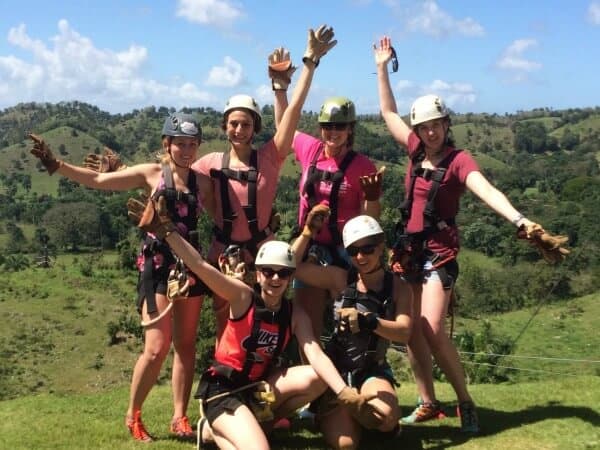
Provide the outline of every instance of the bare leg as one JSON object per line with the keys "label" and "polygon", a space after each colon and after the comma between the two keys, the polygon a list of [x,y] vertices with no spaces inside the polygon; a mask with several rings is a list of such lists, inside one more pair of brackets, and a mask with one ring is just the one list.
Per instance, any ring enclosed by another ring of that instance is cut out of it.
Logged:
{"label": "bare leg", "polygon": [[297,409],[316,398],[324,392],[327,386],[309,365],[301,365],[274,372],[269,376],[267,380],[275,392],[276,400],[272,407],[276,417],[285,417]]}
{"label": "bare leg", "polygon": [[[134,367],[130,390],[130,398],[127,414],[128,418],[133,416],[134,411],[141,410],[143,403],[158,378],[163,363],[170,349],[171,337],[171,318],[168,314],[158,322],[145,328],[145,339],[143,352],[139,357]],[[157,316],[167,306],[168,301],[164,295],[156,294],[156,300],[159,311],[151,316],[147,313],[147,306],[144,301],[142,312],[142,319],[145,321]]]}
{"label": "bare leg", "polygon": [[450,299],[451,290],[443,290],[441,282],[433,280],[424,284],[421,308],[422,326],[423,333],[433,356],[455,391],[459,401],[470,401],[471,398],[467,390],[464,370],[460,362],[460,358],[454,344],[445,329],[445,319]]}
{"label": "bare leg", "polygon": [[394,430],[398,424],[400,416],[400,409],[398,402],[396,391],[390,382],[386,379],[373,377],[369,379],[361,386],[360,393],[366,396],[377,395],[369,403],[377,407],[378,410],[382,412],[381,418],[383,419],[381,424],[377,429],[383,432],[388,432]]}
{"label": "bare leg", "polygon": [[352,417],[346,408],[339,406],[324,416],[319,417],[319,425],[325,441],[330,446],[336,450],[354,450],[358,448],[362,434],[362,429],[358,423]]}
{"label": "bare leg", "polygon": [[196,352],[196,334],[200,311],[202,306],[202,297],[194,297],[176,301],[173,306],[173,339],[174,351],[172,375],[172,383],[174,410],[173,419],[177,419],[186,415],[194,377],[195,360]]}
{"label": "bare leg", "polygon": [[245,405],[237,408],[233,414],[223,413],[216,418],[211,427],[212,434],[216,443],[220,449],[255,450],[269,450],[269,444],[265,435],[260,425],[250,410]]}

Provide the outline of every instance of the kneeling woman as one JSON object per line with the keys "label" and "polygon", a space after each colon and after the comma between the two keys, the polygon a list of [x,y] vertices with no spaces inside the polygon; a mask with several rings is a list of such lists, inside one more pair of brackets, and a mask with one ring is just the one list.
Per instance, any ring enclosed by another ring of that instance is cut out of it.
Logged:
{"label": "kneeling woman", "polygon": [[[334,265],[319,267],[313,264],[303,263],[298,265],[296,277],[306,283],[330,291],[335,301],[334,316],[335,330],[326,348],[326,352],[348,384],[370,400],[377,413],[367,420],[357,421],[343,408],[319,408],[317,417],[327,443],[334,448],[357,448],[363,428],[370,428],[395,436],[399,431],[400,412],[392,373],[385,356],[390,341],[406,343],[409,337],[411,323],[412,293],[407,284],[384,267],[384,233],[378,222],[370,216],[362,215],[349,220],[343,228],[343,244],[352,261],[352,266],[348,271]],[[296,250],[301,255],[309,241],[309,236],[302,234],[295,243]],[[322,399],[320,405],[327,404]]]}
{"label": "kneeling woman", "polygon": [[[202,400],[203,412],[209,426],[199,426],[198,435],[200,441],[213,440],[220,448],[269,449],[269,444],[259,419],[277,419],[285,416],[322,394],[328,386],[337,396],[337,401],[347,409],[349,415],[361,420],[379,413],[366,397],[360,395],[346,384],[313,335],[309,318],[301,307],[292,305],[284,295],[296,266],[295,253],[288,243],[270,240],[259,248],[255,263],[257,270],[257,284],[254,290],[236,278],[224,275],[203,259],[194,248],[181,238],[168,217],[163,215],[162,197],[156,204],[151,201],[144,205],[132,199],[128,203],[129,214],[142,229],[164,237],[171,248],[185,263],[213,292],[229,302],[230,308],[229,319],[215,353],[215,362],[202,376],[197,395]],[[286,346],[292,334],[296,336],[299,345],[311,364],[289,368],[278,368],[276,358]],[[255,408],[258,387],[274,394],[274,400],[264,396],[262,403],[269,403],[271,415]],[[312,215],[307,221],[310,225],[321,220]]]}

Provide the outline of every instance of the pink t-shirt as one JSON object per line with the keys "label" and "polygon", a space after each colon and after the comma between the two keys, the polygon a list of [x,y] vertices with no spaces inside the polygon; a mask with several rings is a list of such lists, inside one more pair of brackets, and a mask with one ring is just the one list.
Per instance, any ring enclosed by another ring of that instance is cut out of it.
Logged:
{"label": "pink t-shirt", "polygon": [[[376,173],[375,165],[363,154],[357,153],[345,172],[338,194],[338,214],[337,223],[340,234],[346,221],[361,214],[361,206],[364,201],[364,195],[360,187],[359,177]],[[344,157],[328,158],[324,152],[324,145],[322,141],[307,134],[298,132],[295,136],[293,144],[296,160],[300,162],[302,171],[299,188],[300,193],[299,224],[305,216],[309,207],[307,198],[302,193],[308,170],[316,154],[320,152],[316,165],[318,169],[336,173]],[[330,181],[321,181],[315,189],[317,203],[328,203],[332,185]],[[315,240],[327,246],[332,243],[332,237],[328,227],[324,226]]]}
{"label": "pink t-shirt", "polygon": [[[439,187],[434,201],[436,212],[440,218],[445,219],[453,218],[458,214],[460,197],[465,191],[465,182],[469,173],[480,170],[475,160],[464,150],[459,151],[452,147],[447,147],[445,151],[445,157],[454,151],[458,152],[450,164]],[[412,233],[422,231],[424,224],[423,212],[426,206],[427,198],[432,182],[421,177],[417,177],[413,194],[413,202],[409,221],[407,225],[407,232]],[[459,235],[457,227],[452,225],[432,235],[426,243],[429,249],[445,257],[456,256],[459,249]],[[415,133],[411,131],[408,141],[408,154],[411,159],[408,165],[405,181],[405,186],[407,194],[410,187],[410,176],[412,168],[412,159],[415,155],[421,141]]]}
{"label": "pink t-shirt", "polygon": [[[258,229],[262,230],[267,227],[275,200],[278,178],[284,159],[281,159],[272,139],[258,150],[257,167],[258,171],[257,188],[257,207]],[[244,242],[251,239],[251,234],[245,214],[242,207],[248,204],[248,182],[229,179],[229,198],[235,217],[232,225],[231,240],[239,242]],[[210,178],[210,169],[221,169],[223,153],[219,152],[213,152],[202,157],[192,165],[192,169]],[[211,178],[216,207],[216,216],[212,218],[217,227],[223,229],[223,218],[219,179]],[[214,239],[207,258],[211,262],[215,263],[224,249],[224,245]],[[236,165],[230,164],[230,168],[234,170],[247,171],[249,167],[243,164]]]}

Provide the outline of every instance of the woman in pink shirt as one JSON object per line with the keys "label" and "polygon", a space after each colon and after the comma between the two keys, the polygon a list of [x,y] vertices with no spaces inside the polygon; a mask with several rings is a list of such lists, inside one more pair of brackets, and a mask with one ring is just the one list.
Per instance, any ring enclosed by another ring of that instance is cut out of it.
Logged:
{"label": "woman in pink shirt", "polygon": [[[230,98],[224,109],[222,128],[226,135],[230,146],[226,152],[205,155],[192,165],[192,169],[200,173],[199,187],[202,204],[215,223],[212,242],[207,259],[217,265],[219,256],[232,243],[241,249],[243,261],[249,266],[253,263],[258,247],[265,241],[274,238],[270,225],[279,173],[291,146],[295,130],[319,59],[337,43],[332,29],[323,25],[317,31],[309,30],[308,40],[303,67],[289,107],[282,116],[274,137],[258,150],[252,144],[254,136],[261,130],[262,120],[260,108],[254,99],[246,95],[237,95]],[[217,341],[220,336],[227,320],[228,303],[215,294],[213,301],[217,319]]]}
{"label": "woman in pink shirt", "polygon": [[[343,97],[331,97],[323,103],[318,118],[320,129],[320,138],[298,131],[294,135],[293,150],[302,170],[299,188],[300,197],[299,202],[298,229],[302,229],[307,214],[314,205],[322,203],[330,207],[331,213],[328,223],[314,239],[308,251],[308,259],[312,262],[323,265],[333,264],[347,269],[352,264],[342,245],[341,234],[344,225],[348,220],[361,214],[366,214],[375,218],[379,217],[382,174],[383,170],[377,172],[374,164],[365,155],[353,150],[356,119],[355,105],[350,99]],[[295,301],[302,305],[310,315],[315,335],[320,337],[323,330],[323,319],[325,307],[332,299],[326,290],[294,280]],[[287,98],[285,89],[275,89],[275,112],[276,124],[283,111],[287,110]]]}

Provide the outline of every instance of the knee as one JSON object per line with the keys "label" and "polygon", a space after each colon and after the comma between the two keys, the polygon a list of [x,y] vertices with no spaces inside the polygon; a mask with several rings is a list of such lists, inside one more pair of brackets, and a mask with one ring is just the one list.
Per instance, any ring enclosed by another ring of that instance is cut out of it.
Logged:
{"label": "knee", "polygon": [[151,363],[158,361],[162,362],[166,357],[170,349],[170,342],[166,341],[147,342],[144,348],[143,357]]}
{"label": "knee", "polygon": [[354,450],[358,448],[358,442],[353,438],[349,436],[340,436],[337,441],[336,445],[333,447],[339,450]]}

